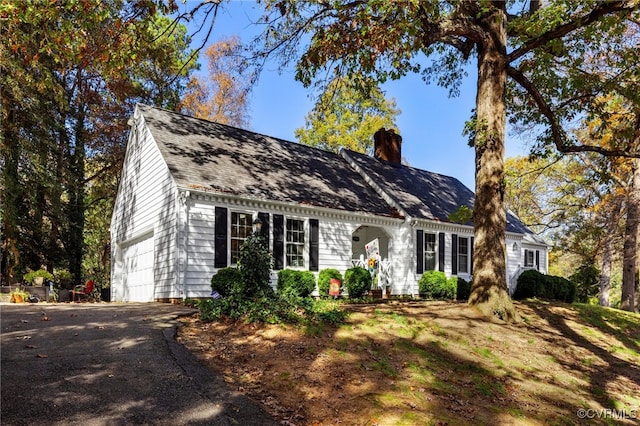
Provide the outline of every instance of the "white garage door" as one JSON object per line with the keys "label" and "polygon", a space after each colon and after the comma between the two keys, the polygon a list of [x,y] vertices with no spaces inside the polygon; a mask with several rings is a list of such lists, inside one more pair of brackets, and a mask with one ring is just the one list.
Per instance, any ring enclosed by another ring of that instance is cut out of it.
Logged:
{"label": "white garage door", "polygon": [[149,302],[154,300],[154,276],[153,272],[154,260],[154,239],[152,234],[123,247],[123,301],[138,302]]}

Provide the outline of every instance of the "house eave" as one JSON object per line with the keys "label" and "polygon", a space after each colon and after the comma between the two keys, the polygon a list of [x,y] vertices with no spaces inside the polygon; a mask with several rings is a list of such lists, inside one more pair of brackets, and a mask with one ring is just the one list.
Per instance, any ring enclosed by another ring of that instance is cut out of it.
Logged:
{"label": "house eave", "polygon": [[289,214],[319,217],[324,218],[338,220],[345,220],[382,226],[400,226],[407,221],[403,218],[396,218],[388,216],[377,215],[373,213],[348,211],[318,206],[272,200],[268,200],[238,195],[215,192],[210,190],[197,187],[183,186],[179,186],[178,191],[182,196],[194,200],[199,200],[236,206],[249,209],[276,211]]}

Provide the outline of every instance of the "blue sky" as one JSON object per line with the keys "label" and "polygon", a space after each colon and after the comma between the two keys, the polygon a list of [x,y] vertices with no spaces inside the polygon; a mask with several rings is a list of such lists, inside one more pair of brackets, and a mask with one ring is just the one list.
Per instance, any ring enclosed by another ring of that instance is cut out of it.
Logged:
{"label": "blue sky", "polygon": [[[467,145],[467,140],[462,134],[463,127],[475,104],[475,63],[471,60],[467,78],[462,83],[459,97],[449,98],[448,89],[432,84],[427,85],[418,75],[410,75],[398,80],[387,83],[382,88],[387,98],[394,98],[401,113],[397,118],[398,130],[403,139],[402,156],[411,166],[455,177],[474,190],[474,150]],[[304,125],[304,118],[313,106],[313,100],[308,96],[311,92],[294,79],[293,71],[277,72],[277,63],[266,66],[250,99],[250,130],[295,142],[294,130]],[[251,25],[250,16],[255,15],[255,3],[251,1],[236,1],[222,4],[209,42],[213,43],[224,37],[238,35],[244,42],[248,42],[257,29]],[[506,156],[526,155],[525,143],[508,133],[506,145]],[[188,0],[184,7],[193,7],[199,1]],[[193,46],[200,45],[197,39]]]}

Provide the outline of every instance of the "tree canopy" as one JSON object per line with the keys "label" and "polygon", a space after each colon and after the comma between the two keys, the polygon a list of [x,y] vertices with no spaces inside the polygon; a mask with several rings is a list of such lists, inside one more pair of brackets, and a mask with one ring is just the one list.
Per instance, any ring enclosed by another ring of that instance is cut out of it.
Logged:
{"label": "tree canopy", "polygon": [[[4,1],[0,1],[0,67],[2,134],[2,187],[4,195],[2,206],[2,281],[17,282],[28,269],[64,269],[70,272],[75,283],[80,283],[83,277],[82,263],[87,249],[85,238],[100,240],[95,256],[100,259],[102,272],[109,267],[102,256],[109,244],[107,227],[124,151],[127,120],[136,101],[151,102],[159,106],[174,107],[190,67],[184,64],[189,55],[185,27],[169,32],[173,21],[161,15],[153,2],[91,1],[71,0],[60,3]],[[85,235],[87,219],[101,227],[102,233]]]}
{"label": "tree canopy", "polygon": [[304,127],[296,129],[295,134],[300,143],[321,148],[329,151],[338,152],[340,148],[346,148],[357,152],[372,153],[373,149],[373,134],[381,128],[396,128],[395,119],[400,112],[396,107],[395,100],[387,100],[378,86],[373,86],[369,92],[358,91],[358,79],[353,77],[335,78],[321,95],[314,106],[313,110],[306,115]]}
{"label": "tree canopy", "polygon": [[240,127],[247,127],[249,123],[248,106],[248,97],[256,77],[254,71],[246,65],[241,56],[242,46],[237,35],[228,38],[224,38],[210,45],[205,49],[204,54],[207,61],[207,73],[200,77],[192,76],[187,86],[187,90],[180,103],[179,109],[183,112],[193,116]]}

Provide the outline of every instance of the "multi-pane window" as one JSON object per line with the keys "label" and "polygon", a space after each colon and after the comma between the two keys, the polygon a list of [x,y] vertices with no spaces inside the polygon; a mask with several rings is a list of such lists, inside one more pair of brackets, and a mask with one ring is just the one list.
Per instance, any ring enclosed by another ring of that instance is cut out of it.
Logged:
{"label": "multi-pane window", "polygon": [[304,220],[288,219],[286,221],[286,267],[304,267],[304,245],[305,241],[304,228]]}
{"label": "multi-pane window", "polygon": [[458,273],[462,273],[465,274],[469,273],[469,239],[462,237],[458,239],[458,257],[457,255],[458,263]]}
{"label": "multi-pane window", "polygon": [[437,266],[437,255],[436,236],[435,234],[425,233],[424,236],[424,270],[435,270]]}
{"label": "multi-pane window", "polygon": [[525,267],[536,267],[537,270],[539,266],[536,261],[536,251],[532,250],[525,250],[525,260],[524,258]]}
{"label": "multi-pane window", "polygon": [[231,264],[236,264],[239,258],[240,252],[240,248],[247,237],[251,235],[252,231],[252,214],[248,213],[231,212]]}
{"label": "multi-pane window", "polygon": [[525,250],[524,263],[525,265],[523,266],[528,267],[533,267],[534,265],[534,252],[530,250]]}

